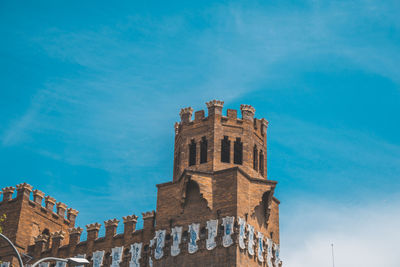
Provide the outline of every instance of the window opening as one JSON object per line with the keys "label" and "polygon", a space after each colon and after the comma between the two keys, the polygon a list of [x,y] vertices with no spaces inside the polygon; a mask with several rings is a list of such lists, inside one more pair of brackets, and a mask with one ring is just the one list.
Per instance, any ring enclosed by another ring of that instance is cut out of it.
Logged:
{"label": "window opening", "polygon": [[258,152],[257,147],[258,146],[254,145],[253,152],[253,168],[254,170],[258,170]]}
{"label": "window opening", "polygon": [[228,136],[224,136],[224,137],[221,141],[221,161],[227,163],[231,162],[230,161],[230,141],[228,140]]}
{"label": "window opening", "polygon": [[242,143],[240,138],[236,138],[236,141],[234,143],[234,164],[242,164],[243,160],[243,143]]}
{"label": "window opening", "polygon": [[264,175],[264,157],[263,152],[264,151],[260,150],[259,159],[259,171],[262,175],[263,177]]}
{"label": "window opening", "polygon": [[196,163],[196,144],[194,140],[195,139],[192,139],[190,144],[189,145],[189,166],[195,165]]}
{"label": "window opening", "polygon": [[207,161],[207,148],[208,142],[205,136],[203,137],[202,138],[202,139],[200,143],[200,163],[206,163]]}

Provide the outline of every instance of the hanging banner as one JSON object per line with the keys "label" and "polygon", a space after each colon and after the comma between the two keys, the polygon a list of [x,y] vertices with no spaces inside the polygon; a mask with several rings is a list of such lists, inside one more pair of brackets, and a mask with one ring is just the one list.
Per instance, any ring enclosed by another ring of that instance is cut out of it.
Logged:
{"label": "hanging banner", "polygon": [[275,258],[275,267],[278,267],[280,263],[280,246],[279,244],[275,244],[274,242]]}
{"label": "hanging banner", "polygon": [[131,259],[129,263],[129,266],[132,267],[140,267],[140,265],[139,261],[141,257],[142,243],[135,243],[131,245],[130,251],[131,255]]}
{"label": "hanging banner", "polygon": [[254,254],[254,227],[248,224],[248,253],[253,256]]}
{"label": "hanging banner", "polygon": [[41,262],[40,264],[39,262],[39,267],[49,267],[49,262]]}
{"label": "hanging banner", "polygon": [[177,226],[173,228],[172,229],[172,236],[173,242],[171,248],[171,256],[176,256],[180,253],[180,249],[179,245],[181,244],[182,228],[182,227]]}
{"label": "hanging banner", "polygon": [[233,241],[231,236],[233,232],[233,229],[234,217],[230,217],[228,216],[224,218],[223,217],[223,221],[222,225],[224,226],[223,245],[224,247],[228,247],[233,244]]}
{"label": "hanging banner", "polygon": [[112,255],[112,260],[111,267],[118,267],[120,262],[122,261],[122,258],[123,246],[119,247],[116,247],[112,248],[111,257]]}
{"label": "hanging banner", "polygon": [[198,249],[197,241],[199,240],[199,224],[192,223],[194,224],[189,225],[189,237],[188,252],[191,254],[195,253]]}
{"label": "hanging banner", "polygon": [[244,219],[239,217],[238,219],[239,229],[239,246],[241,249],[245,249],[246,248],[245,241],[246,236],[245,235],[246,223]]}
{"label": "hanging banner", "polygon": [[[66,264],[68,263],[61,261],[56,261],[56,263],[55,267],[66,267]],[[29,267],[27,265],[24,266]]]}
{"label": "hanging banner", "polygon": [[262,233],[261,232],[257,232],[258,244],[257,253],[257,257],[260,262],[264,262],[264,256],[263,254],[264,250],[263,237],[264,237]]}
{"label": "hanging banner", "polygon": [[93,267],[98,267],[102,266],[104,254],[104,251],[96,251],[94,252],[93,253],[92,259],[93,261]]}
{"label": "hanging banner", "polygon": [[273,267],[272,262],[273,253],[272,251],[273,245],[273,241],[271,239],[267,238],[267,256],[266,254],[267,262],[267,266],[269,267]]}
{"label": "hanging banner", "polygon": [[158,260],[159,258],[160,260],[163,256],[163,249],[165,244],[165,240],[166,230],[157,230],[155,236],[155,247],[154,258]]}
{"label": "hanging banner", "polygon": [[1,262],[0,265],[0,267],[9,267],[10,266],[10,262]]}
{"label": "hanging banner", "polygon": [[208,222],[207,220],[207,225],[206,227],[208,231],[208,236],[206,240],[206,246],[207,250],[211,250],[215,248],[216,247],[216,243],[215,239],[217,235],[218,221],[219,220],[209,220]]}

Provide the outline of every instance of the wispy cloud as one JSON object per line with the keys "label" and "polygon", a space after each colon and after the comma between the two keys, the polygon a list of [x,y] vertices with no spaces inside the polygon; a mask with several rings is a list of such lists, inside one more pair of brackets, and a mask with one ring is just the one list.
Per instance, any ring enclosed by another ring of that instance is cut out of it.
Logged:
{"label": "wispy cloud", "polygon": [[400,259],[399,253],[395,253],[400,234],[397,229],[400,222],[400,217],[398,213],[400,202],[398,197],[371,199],[358,205],[350,204],[340,204],[333,202],[324,202],[319,199],[296,199],[291,202],[290,212],[280,219],[286,223],[281,228],[282,257],[285,265],[291,267],[332,266],[331,244],[334,243],[335,266],[351,267],[358,266],[378,266],[393,267],[398,266]]}

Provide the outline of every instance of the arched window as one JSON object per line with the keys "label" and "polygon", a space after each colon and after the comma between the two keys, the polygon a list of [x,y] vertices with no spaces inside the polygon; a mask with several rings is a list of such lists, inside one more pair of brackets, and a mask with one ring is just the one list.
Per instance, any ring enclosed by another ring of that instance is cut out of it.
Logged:
{"label": "arched window", "polygon": [[221,141],[221,161],[224,162],[229,163],[230,161],[230,142],[228,138],[228,136],[224,136],[224,137]]}
{"label": "arched window", "polygon": [[196,163],[196,144],[194,140],[195,139],[192,139],[190,144],[189,145],[189,166],[195,165]]}
{"label": "arched window", "polygon": [[243,160],[243,143],[242,143],[240,138],[236,138],[236,141],[234,143],[234,164],[242,164]]}
{"label": "arched window", "polygon": [[263,152],[264,151],[260,150],[259,157],[259,172],[260,172],[263,177],[264,175],[264,157]]}
{"label": "arched window", "polygon": [[253,168],[254,170],[258,170],[258,152],[257,147],[258,146],[254,145],[253,152]]}
{"label": "arched window", "polygon": [[201,141],[200,144],[200,163],[206,163],[207,161],[207,140],[205,136],[203,136]]}

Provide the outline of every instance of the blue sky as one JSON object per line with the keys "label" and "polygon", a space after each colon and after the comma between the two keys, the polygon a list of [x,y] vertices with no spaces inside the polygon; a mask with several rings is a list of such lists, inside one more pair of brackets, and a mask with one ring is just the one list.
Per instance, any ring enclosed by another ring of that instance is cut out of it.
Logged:
{"label": "blue sky", "polygon": [[[400,205],[400,70],[397,65],[400,60],[400,3],[396,1],[353,0],[345,1],[313,1],[141,1],[37,1],[33,2],[1,1],[0,6],[0,149],[1,187],[26,182],[80,211],[77,222],[79,226],[155,209],[156,184],[172,180],[173,126],[179,119],[179,108],[191,106],[196,110],[206,108],[204,103],[212,99],[224,100],[226,108],[239,108],[240,104],[252,104],[256,109],[256,116],[270,121],[268,132],[268,177],[279,182],[277,195],[281,202],[281,229],[282,255],[288,266],[329,266],[330,242],[337,244],[337,262],[343,266],[376,266],[381,256],[385,258],[385,267],[398,266],[400,259],[388,252],[400,237],[395,225],[400,223],[398,212]],[[379,245],[378,253],[367,253]]]}

